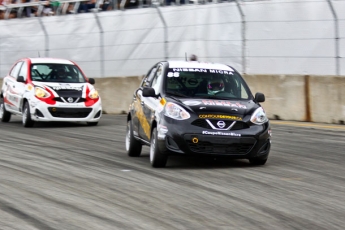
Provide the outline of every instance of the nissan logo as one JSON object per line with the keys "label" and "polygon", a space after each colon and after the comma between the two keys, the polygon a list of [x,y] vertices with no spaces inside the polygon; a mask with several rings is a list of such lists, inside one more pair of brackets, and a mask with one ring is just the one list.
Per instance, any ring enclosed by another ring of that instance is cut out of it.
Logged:
{"label": "nissan logo", "polygon": [[225,123],[225,122],[221,120],[222,121],[218,121],[217,124],[219,128],[224,128],[226,124]]}
{"label": "nissan logo", "polygon": [[74,101],[72,97],[70,97],[66,100],[70,103],[72,103]]}

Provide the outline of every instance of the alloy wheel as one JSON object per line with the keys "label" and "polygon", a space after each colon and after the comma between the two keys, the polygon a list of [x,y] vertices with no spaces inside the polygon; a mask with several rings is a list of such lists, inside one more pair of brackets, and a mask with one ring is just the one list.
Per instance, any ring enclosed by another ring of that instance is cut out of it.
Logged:
{"label": "alloy wheel", "polygon": [[126,145],[126,151],[128,151],[130,147],[130,129],[128,129],[126,137],[126,141],[125,139],[126,143],[125,142]]}
{"label": "alloy wheel", "polygon": [[154,136],[150,137],[152,138],[151,142],[150,151],[150,162],[153,162],[155,151],[155,137]]}
{"label": "alloy wheel", "polygon": [[4,106],[1,102],[0,107],[0,118],[1,120],[4,114]]}

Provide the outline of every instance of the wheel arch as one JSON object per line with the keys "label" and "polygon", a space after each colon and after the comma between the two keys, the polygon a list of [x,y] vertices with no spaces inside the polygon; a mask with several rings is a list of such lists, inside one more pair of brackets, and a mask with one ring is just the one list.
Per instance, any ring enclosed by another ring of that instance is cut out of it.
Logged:
{"label": "wheel arch", "polygon": [[[154,120],[152,122],[150,133],[152,138],[152,135],[153,129],[157,127],[157,122],[158,121]],[[150,137],[150,139],[151,139],[151,138]]]}
{"label": "wheel arch", "polygon": [[27,101],[28,103],[28,99],[27,98],[23,98],[21,101],[21,106],[20,104],[21,112],[24,110],[24,106]]}

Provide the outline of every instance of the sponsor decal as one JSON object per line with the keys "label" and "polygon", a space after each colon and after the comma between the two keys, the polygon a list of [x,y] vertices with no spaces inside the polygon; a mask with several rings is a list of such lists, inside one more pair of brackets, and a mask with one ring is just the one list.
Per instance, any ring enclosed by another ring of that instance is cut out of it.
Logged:
{"label": "sponsor decal", "polygon": [[56,91],[61,90],[74,90],[81,91],[83,90],[83,86],[76,87],[75,85],[75,87],[68,85],[70,84],[64,84],[66,85],[52,86],[51,88]]}
{"label": "sponsor decal", "polygon": [[232,71],[218,70],[214,70],[210,69],[210,73],[215,73],[224,74],[233,75],[233,72]]}
{"label": "sponsor decal", "polygon": [[205,105],[212,105],[225,106],[230,107],[241,108],[245,109],[247,108],[246,106],[239,103],[238,102],[234,103],[230,102],[231,101],[215,100],[202,100],[202,103]]}
{"label": "sponsor decal", "polygon": [[[217,73],[222,74],[233,75],[233,70],[227,70],[211,69],[195,68],[173,68],[174,74],[177,72],[195,72],[212,73]],[[171,73],[170,76],[169,75],[170,71],[168,74],[168,78],[169,77],[172,77]]]}
{"label": "sponsor decal", "polygon": [[193,106],[201,104],[201,102],[200,101],[188,100],[189,101],[184,101],[183,103],[188,106]]}
{"label": "sponsor decal", "polygon": [[237,120],[241,121],[242,119],[241,117],[232,115],[227,115],[211,114],[201,114],[200,113],[199,118],[206,119],[222,119]]}
{"label": "sponsor decal", "polygon": [[231,136],[240,137],[241,135],[242,134],[233,133],[229,133],[217,131],[202,131],[202,134],[208,135],[212,135],[227,136]]}

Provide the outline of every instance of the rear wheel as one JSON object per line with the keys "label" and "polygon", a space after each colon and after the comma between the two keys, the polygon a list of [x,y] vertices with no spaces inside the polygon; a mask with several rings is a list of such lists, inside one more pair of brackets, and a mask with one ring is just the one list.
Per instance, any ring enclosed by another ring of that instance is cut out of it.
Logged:
{"label": "rear wheel", "polygon": [[153,167],[157,168],[161,167],[165,167],[167,162],[168,156],[169,155],[165,155],[160,152],[158,147],[157,144],[157,130],[155,127],[152,132],[151,138],[150,151],[150,162],[152,166]]}
{"label": "rear wheel", "polygon": [[23,110],[22,123],[24,127],[31,127],[33,126],[35,122],[31,119],[31,115],[30,111],[29,104],[28,102],[25,102],[24,108]]}
{"label": "rear wheel", "polygon": [[127,123],[126,140],[125,140],[127,155],[133,157],[137,157],[141,155],[142,147],[142,146],[141,142],[135,139],[133,135],[133,129],[132,124],[130,119]]}
{"label": "rear wheel", "polygon": [[250,164],[255,165],[265,165],[266,161],[267,163],[268,158],[264,159],[258,158],[253,158],[249,159]]}
{"label": "rear wheel", "polygon": [[0,105],[0,118],[2,122],[9,122],[11,118],[11,113],[8,112],[8,110],[7,112],[4,104],[4,100],[5,99],[1,98]]}

